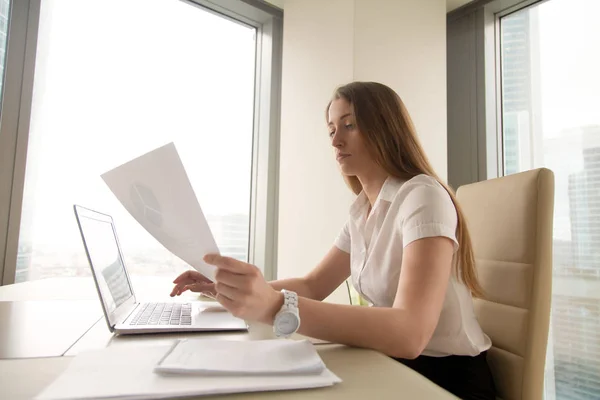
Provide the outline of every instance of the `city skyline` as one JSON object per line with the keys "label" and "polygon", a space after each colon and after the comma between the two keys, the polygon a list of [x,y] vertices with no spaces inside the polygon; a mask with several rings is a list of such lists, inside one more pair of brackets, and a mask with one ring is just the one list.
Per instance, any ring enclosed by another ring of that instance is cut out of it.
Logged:
{"label": "city skyline", "polygon": [[[91,275],[90,268],[81,237],[79,236],[75,247],[71,252],[58,252],[51,247],[33,246],[22,242],[18,254],[15,282],[59,276],[87,276]],[[117,233],[125,262],[129,272],[134,275],[173,275],[192,267],[178,257],[167,250],[155,239],[148,234],[151,239],[142,247],[136,247],[127,242],[122,240],[117,227]],[[221,254],[244,261],[248,261],[250,230],[250,220],[249,215],[239,214],[220,216],[208,215],[207,220]],[[73,216],[73,223],[79,235],[75,219]]]}

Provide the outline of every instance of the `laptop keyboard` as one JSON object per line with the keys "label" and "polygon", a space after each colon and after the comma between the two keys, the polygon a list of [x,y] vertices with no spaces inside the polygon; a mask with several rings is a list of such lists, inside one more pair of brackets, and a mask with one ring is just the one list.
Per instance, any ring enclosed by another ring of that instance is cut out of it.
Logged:
{"label": "laptop keyboard", "polygon": [[191,325],[191,315],[192,307],[191,303],[144,303],[134,317],[130,322],[130,325]]}

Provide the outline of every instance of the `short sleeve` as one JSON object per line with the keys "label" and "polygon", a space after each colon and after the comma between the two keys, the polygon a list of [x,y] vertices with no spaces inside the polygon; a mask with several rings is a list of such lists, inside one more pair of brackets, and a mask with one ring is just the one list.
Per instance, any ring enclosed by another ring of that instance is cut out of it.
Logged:
{"label": "short sleeve", "polygon": [[446,237],[450,239],[454,242],[454,249],[457,250],[459,245],[456,237],[457,221],[458,221],[456,208],[449,194],[445,188],[432,178],[426,177],[432,181],[416,182],[409,187],[400,207],[401,222],[402,226],[403,247],[407,246],[411,243],[419,239],[430,237]]}
{"label": "short sleeve", "polygon": [[345,223],[345,224],[336,239],[334,245],[341,250],[349,254],[350,254],[351,250],[351,240],[349,230],[349,221]]}

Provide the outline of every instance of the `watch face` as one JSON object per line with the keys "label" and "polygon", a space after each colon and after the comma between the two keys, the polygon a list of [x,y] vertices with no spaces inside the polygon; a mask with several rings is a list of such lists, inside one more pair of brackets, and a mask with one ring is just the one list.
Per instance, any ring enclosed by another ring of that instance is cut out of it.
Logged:
{"label": "watch face", "polygon": [[290,312],[285,312],[278,317],[277,324],[277,328],[281,333],[285,335],[289,335],[293,333],[297,330],[298,326],[298,317],[294,313]]}

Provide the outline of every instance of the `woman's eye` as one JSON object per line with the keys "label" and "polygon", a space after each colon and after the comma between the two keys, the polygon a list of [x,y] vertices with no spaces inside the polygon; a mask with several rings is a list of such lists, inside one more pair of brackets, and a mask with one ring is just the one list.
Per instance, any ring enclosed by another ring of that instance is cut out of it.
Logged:
{"label": "woman's eye", "polygon": [[335,131],[329,131],[329,137],[333,137],[335,133]]}
{"label": "woman's eye", "polygon": [[352,124],[347,124],[345,125],[346,129],[353,129],[354,125]]}

